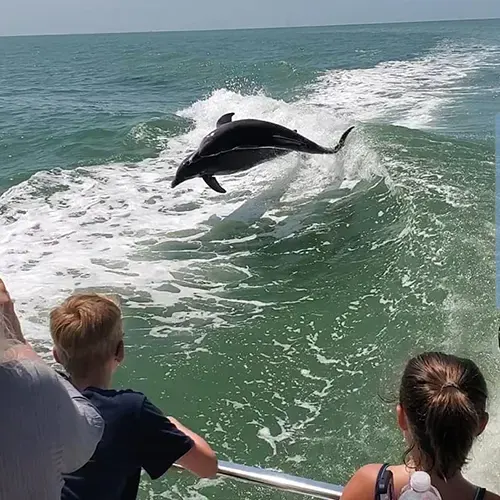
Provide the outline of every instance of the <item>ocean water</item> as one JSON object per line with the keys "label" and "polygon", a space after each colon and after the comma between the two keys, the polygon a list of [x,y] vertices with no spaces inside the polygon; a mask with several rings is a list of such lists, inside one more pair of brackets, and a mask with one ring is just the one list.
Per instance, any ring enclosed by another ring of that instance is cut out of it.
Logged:
{"label": "ocean water", "polygon": [[[357,467],[369,461],[398,461],[404,449],[391,405],[381,403],[379,395],[394,391],[408,356],[432,348],[472,357],[482,368],[491,387],[491,423],[477,443],[467,473],[472,480],[500,491],[500,435],[499,394],[500,380],[495,299],[495,115],[500,109],[500,21],[458,22],[235,31],[0,38],[0,271],[16,300],[26,334],[49,359],[48,310],[70,293],[89,288],[121,294],[124,306],[127,358],[115,382],[145,391],[156,404],[205,436],[222,459],[270,468],[343,485]],[[284,124],[326,146],[333,146],[347,126],[356,125],[342,152],[334,156],[288,156],[237,175],[218,178],[228,194],[214,193],[200,180],[191,180],[171,190],[170,182],[179,163],[226,112],[235,112],[235,118],[260,118]],[[293,496],[224,480],[200,481],[174,471],[155,483],[144,477],[140,499],[276,499]]]}

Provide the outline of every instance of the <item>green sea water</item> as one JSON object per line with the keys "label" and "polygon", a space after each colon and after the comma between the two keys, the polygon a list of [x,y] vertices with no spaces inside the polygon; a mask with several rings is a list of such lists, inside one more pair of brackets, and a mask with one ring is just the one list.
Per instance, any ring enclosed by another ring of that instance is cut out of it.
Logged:
{"label": "green sea water", "polygon": [[[500,109],[500,21],[459,22],[206,32],[0,38],[0,271],[14,296],[27,337],[49,355],[48,310],[74,290],[90,289],[120,293],[124,306],[127,358],[116,379],[117,386],[141,389],[162,409],[205,436],[221,459],[270,468],[343,485],[358,466],[368,462],[398,461],[404,449],[391,406],[381,403],[378,395],[396,391],[402,368],[410,355],[433,348],[472,357],[482,368],[491,387],[491,424],[476,446],[467,474],[476,482],[500,492],[500,417],[497,413],[500,369],[496,336],[495,279],[495,115]],[[169,186],[179,163],[227,111],[236,113],[234,118],[260,118],[283,124],[326,146],[333,146],[347,126],[356,125],[342,153],[332,157],[291,155],[237,175],[218,178],[228,194],[214,193],[200,180],[191,180],[173,189]],[[174,472],[153,483],[144,477],[140,499],[278,499],[293,495],[222,480],[202,481]]]}

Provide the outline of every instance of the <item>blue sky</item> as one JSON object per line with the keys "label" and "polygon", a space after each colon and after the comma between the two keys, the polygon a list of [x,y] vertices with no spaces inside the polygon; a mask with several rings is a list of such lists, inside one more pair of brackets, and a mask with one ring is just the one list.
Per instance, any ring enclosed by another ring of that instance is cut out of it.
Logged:
{"label": "blue sky", "polygon": [[424,20],[484,18],[500,17],[500,0],[0,0],[0,35],[62,33],[78,33],[181,30],[188,29],[217,29],[247,27],[263,27],[409,21]]}

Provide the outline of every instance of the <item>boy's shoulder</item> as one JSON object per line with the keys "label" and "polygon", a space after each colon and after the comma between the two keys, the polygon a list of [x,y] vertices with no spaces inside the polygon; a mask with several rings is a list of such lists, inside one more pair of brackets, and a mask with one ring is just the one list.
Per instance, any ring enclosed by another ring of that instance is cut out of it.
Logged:
{"label": "boy's shoulder", "polygon": [[82,391],[82,394],[87,398],[101,411],[106,410],[123,413],[131,413],[138,415],[142,409],[147,398],[142,392],[131,389],[105,389],[94,387],[89,387]]}
{"label": "boy's shoulder", "polygon": [[[162,411],[153,404],[144,393],[130,388],[122,389],[106,389],[90,386],[80,393],[91,402],[105,419],[127,417],[136,419],[137,418],[143,419],[151,416],[162,419],[166,418]],[[56,370],[60,376],[64,377],[71,384],[69,376],[63,371]]]}
{"label": "boy's shoulder", "polygon": [[105,389],[91,386],[87,388],[82,392],[89,392],[99,394],[104,397],[115,398],[119,398],[124,397],[129,398],[134,397],[143,399],[147,397],[142,392],[127,388],[128,389]]}

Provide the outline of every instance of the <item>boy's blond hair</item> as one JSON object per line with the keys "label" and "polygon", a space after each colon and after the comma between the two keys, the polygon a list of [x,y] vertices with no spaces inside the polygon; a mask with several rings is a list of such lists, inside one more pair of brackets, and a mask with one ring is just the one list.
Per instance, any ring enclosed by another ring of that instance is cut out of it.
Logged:
{"label": "boy's blond hair", "polygon": [[119,343],[123,338],[121,311],[115,300],[109,297],[94,293],[72,295],[50,313],[50,331],[60,362],[71,376],[85,376],[90,371],[106,363],[116,353]]}

